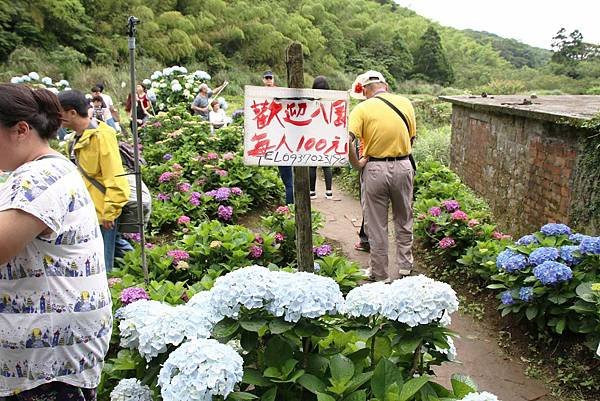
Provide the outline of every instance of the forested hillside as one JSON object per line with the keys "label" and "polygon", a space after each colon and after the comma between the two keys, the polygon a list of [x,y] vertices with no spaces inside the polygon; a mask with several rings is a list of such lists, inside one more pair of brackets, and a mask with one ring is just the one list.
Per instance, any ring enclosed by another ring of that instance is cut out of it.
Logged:
{"label": "forested hillside", "polygon": [[178,64],[203,68],[213,74],[225,74],[235,81],[255,76],[256,72],[268,68],[284,75],[284,50],[291,41],[299,41],[303,44],[308,75],[327,74],[339,86],[347,84],[354,73],[371,68],[382,70],[395,87],[410,78],[446,86],[477,89],[489,87],[493,90],[513,92],[528,89],[542,89],[581,92],[599,84],[600,68],[588,68],[584,76],[574,77],[548,65],[549,52],[491,35],[462,31],[440,26],[390,1],[354,0],[286,0],[282,1],[246,0],[0,0],[0,60],[4,79],[33,70],[58,78],[72,79],[88,66],[125,66],[128,54],[124,23],[130,14],[140,18],[138,49],[142,66]]}

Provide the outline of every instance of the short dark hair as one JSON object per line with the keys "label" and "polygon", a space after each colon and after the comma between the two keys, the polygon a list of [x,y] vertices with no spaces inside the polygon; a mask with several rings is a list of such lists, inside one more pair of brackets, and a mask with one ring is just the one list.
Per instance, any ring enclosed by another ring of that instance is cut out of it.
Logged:
{"label": "short dark hair", "polygon": [[99,90],[99,92],[103,92],[104,88],[104,84],[101,82],[97,83],[96,82],[95,87],[97,87]]}
{"label": "short dark hair", "polygon": [[92,98],[92,102],[102,102],[103,104],[103,98],[100,96],[93,96]]}
{"label": "short dark hair", "polygon": [[91,92],[102,92],[102,89],[98,86],[97,85],[91,88]]}
{"label": "short dark hair", "polygon": [[312,89],[320,89],[329,90],[330,88],[327,80],[325,76],[318,76],[314,78]]}
{"label": "short dark hair", "polygon": [[20,121],[25,121],[38,132],[41,138],[48,140],[55,137],[58,129],[61,125],[61,120],[60,116],[61,108],[60,104],[55,94],[45,89],[32,89],[24,85],[14,84],[0,84],[0,124],[7,128],[12,127]]}
{"label": "short dark hair", "polygon": [[66,111],[71,110],[75,110],[77,114],[83,117],[88,117],[89,101],[81,91],[75,90],[67,90],[59,93],[58,98],[62,107]]}

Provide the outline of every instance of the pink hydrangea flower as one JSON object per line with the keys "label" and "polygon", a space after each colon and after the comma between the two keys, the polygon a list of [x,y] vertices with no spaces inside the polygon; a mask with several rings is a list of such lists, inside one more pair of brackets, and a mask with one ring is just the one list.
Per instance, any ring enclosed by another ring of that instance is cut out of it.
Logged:
{"label": "pink hydrangea flower", "polygon": [[232,187],[231,189],[231,193],[237,196],[242,195],[243,191],[238,187]]}
{"label": "pink hydrangea flower", "polygon": [[155,128],[159,128],[163,126],[162,125],[160,121],[156,121],[152,124]]}
{"label": "pink hydrangea flower", "polygon": [[191,189],[191,184],[187,183],[184,182],[184,183],[179,184],[178,189],[182,192],[189,192]]}
{"label": "pink hydrangea flower", "polygon": [[479,225],[479,221],[476,219],[470,219],[468,222],[468,226],[471,227],[471,228],[476,226]]}
{"label": "pink hydrangea flower", "polygon": [[154,249],[155,247],[156,246],[152,243],[148,243],[150,242],[146,243],[145,242],[145,247],[148,249]]}
{"label": "pink hydrangea flower", "polygon": [[440,216],[441,212],[441,208],[439,207],[433,207],[428,210],[430,211],[428,211],[431,216],[436,217]]}
{"label": "pink hydrangea flower", "polygon": [[208,160],[215,160],[219,158],[218,154],[213,152],[211,152],[206,155],[206,156]]}
{"label": "pink hydrangea flower", "polygon": [[173,180],[174,174],[171,172],[165,172],[161,174],[159,178],[159,183],[164,183],[170,181],[172,178]]}
{"label": "pink hydrangea flower", "polygon": [[497,240],[509,239],[513,238],[511,236],[498,231],[494,231],[491,237]]}
{"label": "pink hydrangea flower", "polygon": [[225,160],[233,160],[235,156],[236,155],[232,152],[227,152],[222,155],[222,158]]}
{"label": "pink hydrangea flower", "polygon": [[122,279],[117,277],[113,277],[108,279],[108,284],[111,288],[121,283],[122,283]]}
{"label": "pink hydrangea flower", "polygon": [[168,201],[170,199],[170,195],[168,194],[162,193],[158,193],[157,195],[157,199],[160,201]]}
{"label": "pink hydrangea flower", "polygon": [[215,173],[220,176],[223,177],[227,176],[228,174],[228,172],[226,170],[218,169],[214,171],[216,172]]}
{"label": "pink hydrangea flower", "polygon": [[250,247],[249,256],[252,259],[258,259],[263,255],[263,251],[262,247],[258,246],[259,245],[254,245]]}
{"label": "pink hydrangea flower", "polygon": [[460,220],[467,221],[468,219],[468,215],[464,212],[460,210],[457,210],[453,212],[451,216],[452,220]]}
{"label": "pink hydrangea flower", "polygon": [[277,232],[274,236],[275,241],[278,243],[282,243],[285,239],[285,235],[282,233]]}
{"label": "pink hydrangea flower", "polygon": [[286,206],[280,206],[276,209],[276,213],[281,214],[285,214],[290,212],[289,208]]}
{"label": "pink hydrangea flower", "polygon": [[230,206],[219,205],[217,213],[219,218],[220,218],[225,221],[230,221],[232,218],[233,212],[233,208],[234,207]]}
{"label": "pink hydrangea flower", "polygon": [[172,167],[173,169],[174,170],[179,171],[183,169],[183,167],[178,163],[174,163]]}
{"label": "pink hydrangea flower", "polygon": [[255,239],[254,239],[258,244],[262,244],[264,243],[264,239],[262,238],[263,237],[257,234],[256,236],[255,234]]}
{"label": "pink hydrangea flower", "polygon": [[446,237],[439,241],[438,246],[441,249],[446,249],[454,246],[456,243],[454,239],[450,237]]}
{"label": "pink hydrangea flower", "polygon": [[184,261],[188,260],[190,256],[188,252],[181,250],[171,250],[167,252],[167,256],[171,257],[174,259],[174,263],[178,263],[180,261]]}
{"label": "pink hydrangea flower", "polygon": [[190,217],[183,215],[179,217],[177,221],[179,223],[177,224],[184,225],[189,224],[191,220]]}

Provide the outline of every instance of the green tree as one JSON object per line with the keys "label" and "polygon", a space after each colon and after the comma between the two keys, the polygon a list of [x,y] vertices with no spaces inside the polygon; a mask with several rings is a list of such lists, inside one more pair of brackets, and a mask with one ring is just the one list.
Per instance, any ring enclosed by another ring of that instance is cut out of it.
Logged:
{"label": "green tree", "polygon": [[429,80],[429,81],[445,85],[451,84],[454,80],[454,75],[452,67],[449,63],[441,43],[441,39],[436,29],[431,25],[423,35],[420,40],[420,45],[414,56],[414,74],[421,74]]}

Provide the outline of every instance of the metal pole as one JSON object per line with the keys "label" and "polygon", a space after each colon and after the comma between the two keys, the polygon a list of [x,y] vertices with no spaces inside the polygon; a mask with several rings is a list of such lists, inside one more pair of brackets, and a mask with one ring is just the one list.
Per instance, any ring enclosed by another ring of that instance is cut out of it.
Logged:
{"label": "metal pole", "polygon": [[136,25],[141,21],[133,16],[128,17],[128,38],[130,57],[130,71],[131,91],[130,95],[131,101],[131,110],[132,130],[134,154],[134,171],[136,182],[137,208],[138,224],[140,239],[142,266],[145,284],[149,284],[149,279],[145,248],[144,224],[142,202],[142,186],[141,173],[139,161],[139,140],[137,130],[137,110],[136,87],[135,54],[136,42],[135,44]]}

